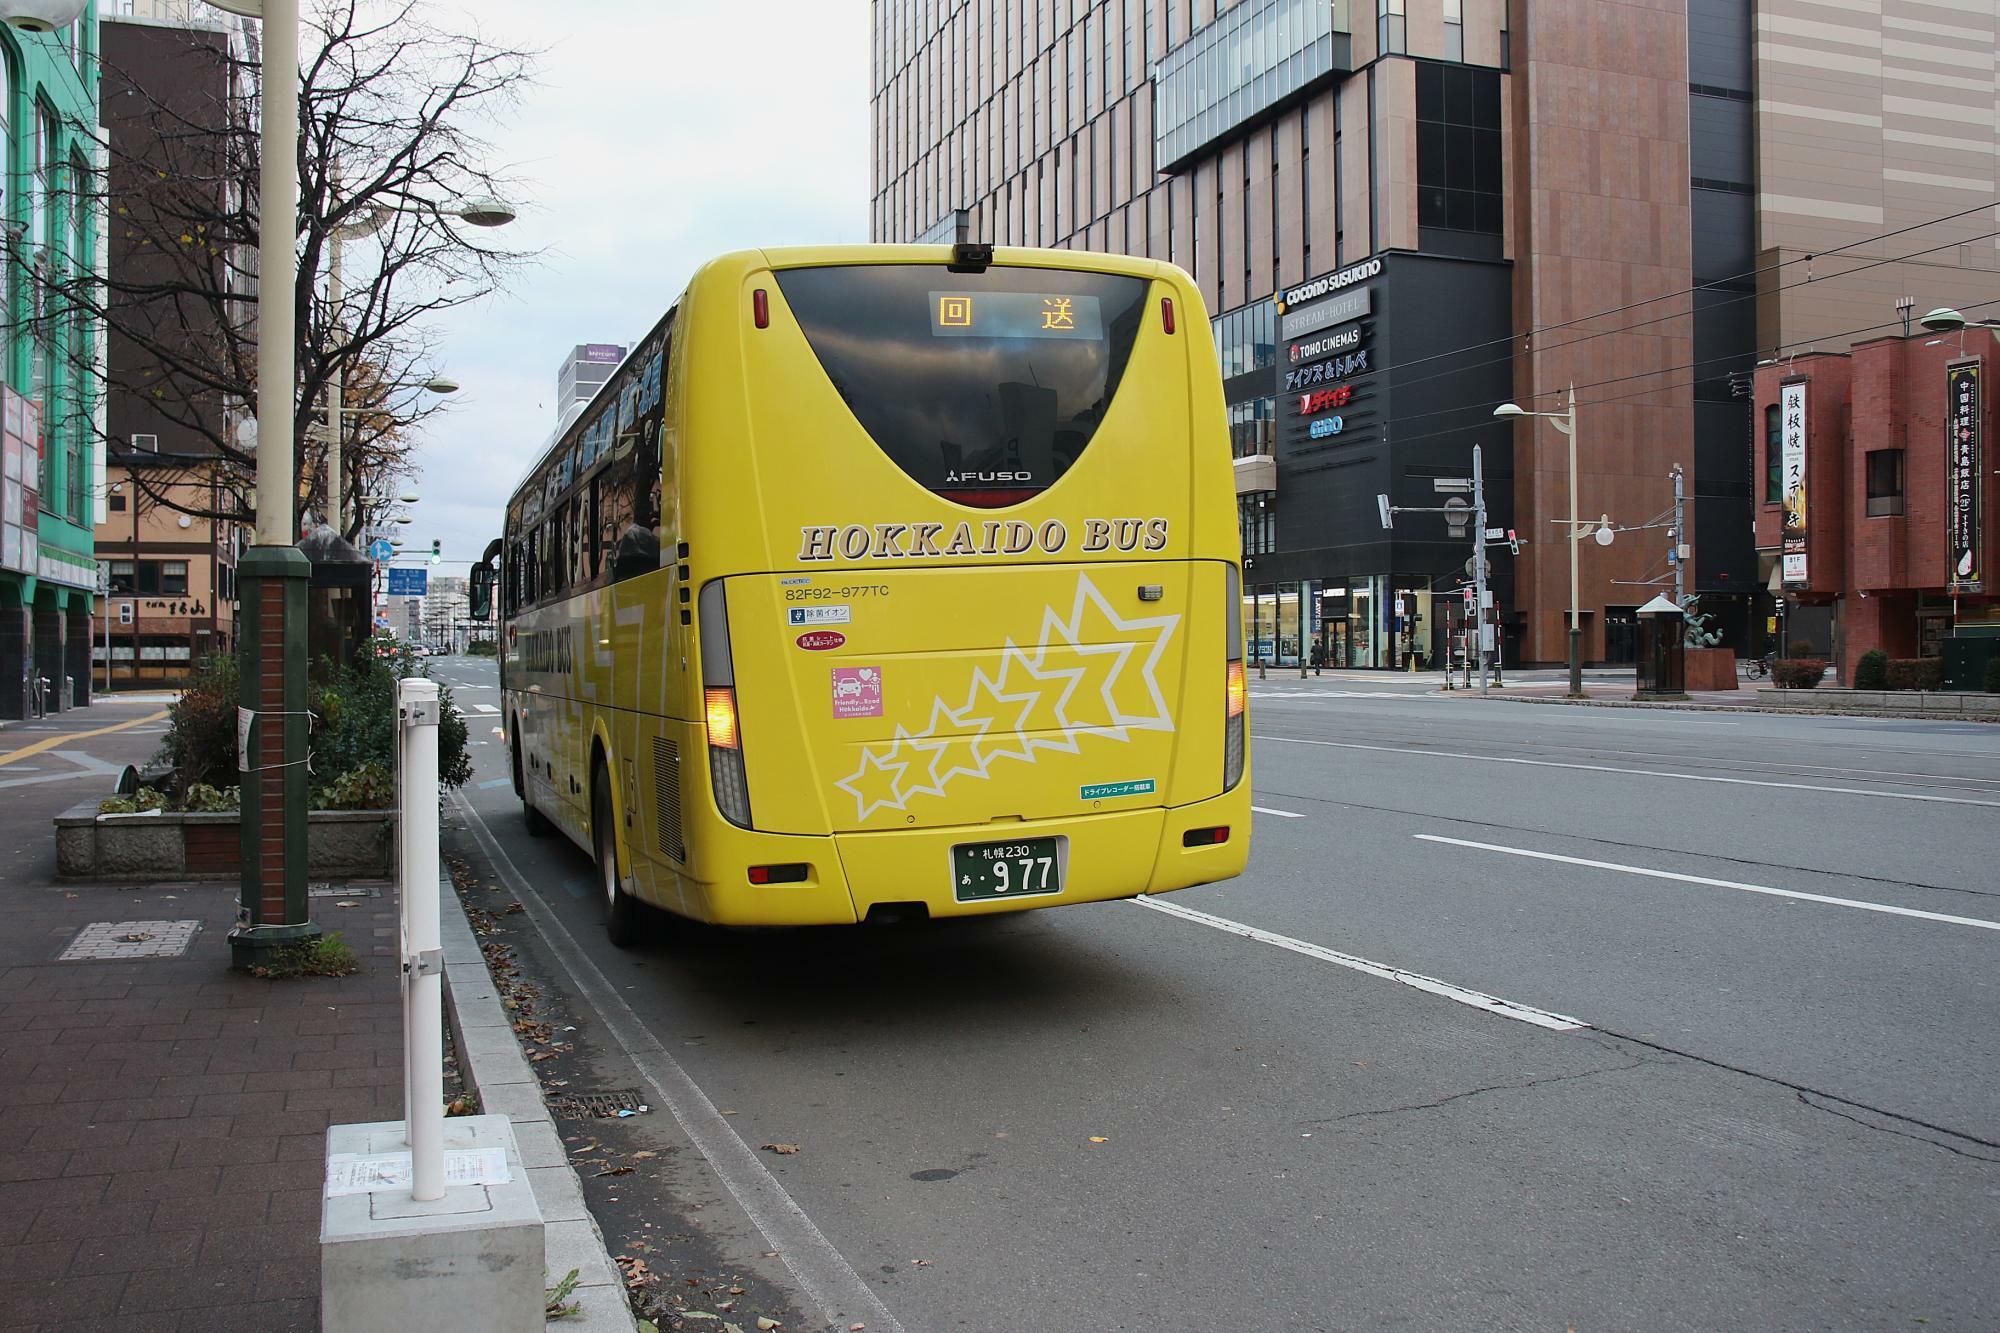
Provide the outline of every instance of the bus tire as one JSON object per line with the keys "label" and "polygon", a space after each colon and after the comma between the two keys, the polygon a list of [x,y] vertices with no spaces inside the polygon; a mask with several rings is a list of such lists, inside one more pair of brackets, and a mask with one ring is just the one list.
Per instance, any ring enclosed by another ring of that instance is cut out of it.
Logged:
{"label": "bus tire", "polygon": [[511,746],[514,787],[523,804],[525,830],[531,838],[543,838],[552,830],[549,821],[533,804],[525,784],[518,739]]}
{"label": "bus tire", "polygon": [[598,869],[600,888],[605,904],[605,924],[607,936],[614,947],[625,948],[638,942],[641,904],[623,890],[617,862],[615,813],[613,809],[607,770],[601,758],[594,768],[592,790],[592,840]]}

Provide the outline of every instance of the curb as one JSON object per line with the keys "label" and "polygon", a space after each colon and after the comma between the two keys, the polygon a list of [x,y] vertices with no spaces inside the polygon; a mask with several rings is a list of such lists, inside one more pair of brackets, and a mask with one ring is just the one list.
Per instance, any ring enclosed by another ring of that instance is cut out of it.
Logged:
{"label": "curb", "polygon": [[[1611,699],[1575,699],[1515,694],[1505,695],[1489,694],[1488,701],[1498,701],[1562,706],[1692,711],[1715,711],[1745,713],[1766,713],[1778,711],[1751,704],[1712,704],[1689,701],[1675,701],[1661,702]],[[1433,691],[1433,695],[1441,697],[1447,694],[1468,696],[1475,699],[1479,698],[1476,686],[1471,690]]]}
{"label": "curb", "polygon": [[578,1312],[551,1325],[568,1333],[633,1333],[636,1328],[618,1270],[612,1262],[596,1222],[586,1208],[581,1187],[528,1061],[524,1057],[455,889],[447,873],[440,876],[440,931],[445,959],[446,1011],[465,1084],[478,1096],[482,1113],[505,1114],[513,1126],[521,1159],[544,1221],[548,1287],[575,1268],[580,1276],[571,1299],[579,1304]]}

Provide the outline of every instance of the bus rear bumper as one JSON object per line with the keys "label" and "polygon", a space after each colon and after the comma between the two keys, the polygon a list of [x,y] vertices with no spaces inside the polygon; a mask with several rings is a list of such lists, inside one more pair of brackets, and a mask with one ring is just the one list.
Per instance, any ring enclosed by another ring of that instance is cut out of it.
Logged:
{"label": "bus rear bumper", "polygon": [[[1247,785],[1230,793],[1190,805],[1049,820],[897,831],[837,834],[827,839],[784,838],[786,858],[797,858],[806,843],[816,844],[808,883],[755,885],[742,878],[702,886],[707,919],[721,925],[815,925],[866,920],[873,909],[922,909],[930,917],[971,916],[1162,893],[1237,876],[1247,863],[1250,814]],[[961,902],[954,893],[952,849],[960,844],[1054,837],[1067,839],[1062,892]],[[1186,845],[1190,831],[1228,828],[1227,841]],[[745,842],[763,841],[754,834],[737,834]]]}

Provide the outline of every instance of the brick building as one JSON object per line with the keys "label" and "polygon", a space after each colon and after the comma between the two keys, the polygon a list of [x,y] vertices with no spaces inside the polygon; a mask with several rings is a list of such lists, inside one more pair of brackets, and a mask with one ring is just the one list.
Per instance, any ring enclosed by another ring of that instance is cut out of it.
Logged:
{"label": "brick building", "polygon": [[[1990,377],[1997,358],[1993,332],[1974,326],[1961,331],[1880,338],[1858,344],[1849,353],[1805,355],[1759,368],[1754,392],[1761,429],[1757,546],[1777,553],[1787,621],[1785,637],[1835,661],[1841,682],[1851,682],[1858,657],[1875,648],[1895,658],[1936,657],[1953,636],[2000,635],[2000,597],[1996,597],[1990,540],[2000,524],[2000,488],[1992,485]],[[1805,493],[1804,521],[1785,531],[1787,489]],[[1788,443],[1801,469],[1788,485]]]}

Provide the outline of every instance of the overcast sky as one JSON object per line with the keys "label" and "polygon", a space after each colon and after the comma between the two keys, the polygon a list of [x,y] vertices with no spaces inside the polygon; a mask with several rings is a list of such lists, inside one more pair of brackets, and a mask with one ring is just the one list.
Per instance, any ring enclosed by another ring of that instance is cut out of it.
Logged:
{"label": "overcast sky", "polygon": [[507,239],[547,254],[511,291],[445,317],[437,366],[462,385],[451,411],[430,423],[418,452],[422,471],[406,551],[443,541],[446,573],[461,574],[500,530],[504,502],[556,422],[556,369],[574,344],[632,341],[651,329],[700,263],[728,250],[762,245],[866,241],[869,5],[861,0],[435,0],[440,19],[457,12],[495,43],[546,48],[537,84],[498,139],[501,160],[528,183]]}

